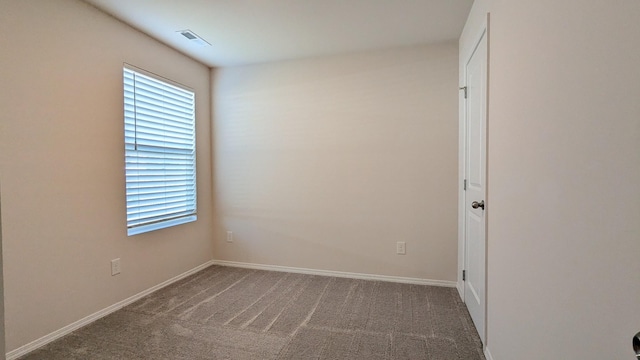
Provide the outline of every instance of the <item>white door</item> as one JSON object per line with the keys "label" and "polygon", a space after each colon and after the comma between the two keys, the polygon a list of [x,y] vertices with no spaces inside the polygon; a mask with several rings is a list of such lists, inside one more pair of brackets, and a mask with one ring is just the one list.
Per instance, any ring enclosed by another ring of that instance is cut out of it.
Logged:
{"label": "white door", "polygon": [[486,287],[485,272],[485,225],[486,213],[484,204],[486,192],[486,139],[487,73],[487,40],[485,31],[465,66],[466,87],[465,116],[466,127],[465,152],[465,173],[466,185],[464,214],[465,234],[465,283],[464,299],[483,344],[485,341],[485,291]]}

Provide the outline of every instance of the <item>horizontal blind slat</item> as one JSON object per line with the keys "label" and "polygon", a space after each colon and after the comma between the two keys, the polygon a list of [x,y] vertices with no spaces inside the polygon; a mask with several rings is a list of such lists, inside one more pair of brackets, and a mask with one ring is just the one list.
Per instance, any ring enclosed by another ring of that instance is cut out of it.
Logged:
{"label": "horizontal blind slat", "polygon": [[191,191],[183,190],[173,190],[171,191],[166,191],[163,193],[144,193],[136,192],[130,195],[127,195],[127,201],[143,201],[159,199],[168,198],[180,197],[184,198],[188,198],[192,193]]}
{"label": "horizontal blind slat", "polygon": [[190,113],[192,108],[193,99],[183,99],[177,98],[166,92],[156,93],[140,89],[136,87],[132,89],[136,96],[136,104],[145,106],[158,106],[162,108],[173,109],[178,109],[183,112]]}
{"label": "horizontal blind slat", "polygon": [[179,197],[173,197],[169,198],[161,198],[146,200],[136,200],[131,202],[131,205],[127,206],[128,209],[134,210],[139,213],[143,212],[147,209],[154,210],[160,208],[169,208],[182,207],[189,208],[191,207],[191,203]]}
{"label": "horizontal blind slat", "polygon": [[186,121],[184,121],[184,116],[181,116],[167,112],[163,112],[152,109],[137,106],[134,108],[135,114],[134,122],[146,120],[154,123],[170,125],[177,127],[181,127],[186,129],[190,129],[190,124]]}
{"label": "horizontal blind slat", "polygon": [[174,138],[178,138],[187,140],[191,141],[193,134],[187,130],[176,127],[170,126],[165,126],[161,127],[157,125],[149,124],[142,122],[138,122],[136,125],[132,124],[127,124],[125,127],[125,131],[135,136],[136,131],[139,133],[162,136],[170,136]]}

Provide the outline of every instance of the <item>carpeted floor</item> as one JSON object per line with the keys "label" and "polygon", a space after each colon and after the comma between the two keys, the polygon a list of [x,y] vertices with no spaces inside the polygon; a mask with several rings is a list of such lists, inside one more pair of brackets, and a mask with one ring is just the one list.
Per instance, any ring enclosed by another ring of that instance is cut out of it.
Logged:
{"label": "carpeted floor", "polygon": [[233,359],[367,359],[484,360],[480,341],[469,316],[455,289],[448,288],[254,270],[216,266],[211,267],[171,285],[30,354],[20,359],[68,360],[73,359]]}

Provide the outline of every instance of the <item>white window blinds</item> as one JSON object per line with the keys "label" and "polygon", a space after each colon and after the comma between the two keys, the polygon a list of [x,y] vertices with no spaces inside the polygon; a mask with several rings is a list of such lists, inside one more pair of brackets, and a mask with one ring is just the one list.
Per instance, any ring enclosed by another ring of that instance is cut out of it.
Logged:
{"label": "white window blinds", "polygon": [[195,97],[194,92],[124,67],[125,170],[126,174],[126,201],[128,236],[196,220],[196,177],[195,154]]}

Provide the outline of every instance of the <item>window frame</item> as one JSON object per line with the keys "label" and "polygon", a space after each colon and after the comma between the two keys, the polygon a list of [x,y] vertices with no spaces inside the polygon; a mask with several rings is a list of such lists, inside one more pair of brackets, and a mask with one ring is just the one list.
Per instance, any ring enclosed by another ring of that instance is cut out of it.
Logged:
{"label": "window frame", "polygon": [[[122,73],[123,87],[125,170],[125,192],[127,235],[131,236],[192,222],[197,220],[197,171],[196,136],[196,93],[192,88],[124,62]],[[141,76],[140,82],[150,82],[165,90],[170,95],[181,92],[190,96],[191,106],[183,108],[192,112],[189,117],[180,117],[178,121],[189,121],[186,135],[178,131],[169,131],[175,124],[168,114],[173,110],[168,96],[151,99],[162,105],[151,105],[164,110],[160,116],[146,115],[146,122],[162,127],[158,132],[165,135],[160,141],[149,140],[149,136],[154,137],[140,127],[138,123],[145,106],[139,106],[135,96],[141,97],[142,90],[137,87],[136,76]],[[185,194],[178,196],[180,204],[185,203],[184,210],[171,212],[162,215],[148,216],[151,210],[147,210],[147,216],[141,216],[142,208],[150,208],[157,212],[162,210],[162,205],[167,206],[167,175],[172,172],[168,163],[174,160],[177,156],[184,167],[174,171],[184,171],[185,184],[179,192]],[[154,180],[158,177],[156,184],[164,181],[164,185],[154,185],[151,190],[154,195],[163,196],[165,202],[156,199],[152,205],[141,205],[145,194],[140,193],[140,188],[133,186],[142,182],[141,177]],[[180,143],[170,147],[166,143],[178,139]],[[162,172],[162,175],[149,175],[153,173]],[[154,166],[163,168],[151,171]],[[133,82],[126,77],[129,72]],[[156,160],[152,165],[148,159]],[[135,219],[134,213],[140,215]],[[164,146],[158,145],[164,141]],[[146,175],[140,174],[146,170]],[[145,164],[150,167],[144,169]]]}

